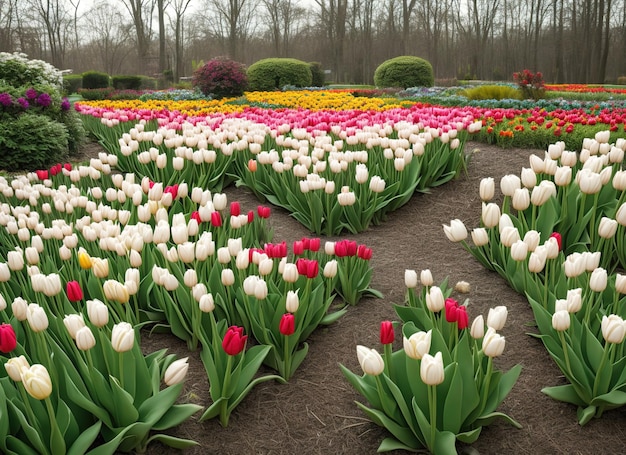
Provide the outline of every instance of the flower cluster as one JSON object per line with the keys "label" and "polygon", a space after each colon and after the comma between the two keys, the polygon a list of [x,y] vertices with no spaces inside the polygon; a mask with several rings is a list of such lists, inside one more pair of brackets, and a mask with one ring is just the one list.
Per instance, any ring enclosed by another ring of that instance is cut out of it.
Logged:
{"label": "flower cluster", "polygon": [[538,99],[542,98],[545,90],[543,75],[540,71],[535,73],[525,68],[524,70],[513,74],[513,78],[515,82],[519,87],[522,92],[523,97],[526,98]]}

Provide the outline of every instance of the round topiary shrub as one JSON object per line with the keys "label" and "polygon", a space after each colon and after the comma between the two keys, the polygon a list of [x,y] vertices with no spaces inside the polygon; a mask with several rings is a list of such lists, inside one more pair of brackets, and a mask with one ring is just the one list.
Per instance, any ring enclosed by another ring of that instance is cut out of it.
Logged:
{"label": "round topiary shrub", "polygon": [[311,87],[323,87],[325,84],[325,75],[321,63],[317,62],[310,62],[309,65],[311,70],[312,78]]}
{"label": "round topiary shrub", "polygon": [[248,68],[248,77],[250,90],[255,91],[269,91],[279,89],[288,85],[298,87],[304,87],[311,86],[312,80],[312,76],[311,69],[309,64],[300,60],[289,58],[268,58],[256,62]]}
{"label": "round topiary shrub", "polygon": [[400,56],[383,62],[375,71],[374,78],[375,85],[378,87],[396,87],[405,88],[423,86],[430,87],[434,85],[434,76],[431,64],[427,61],[421,58],[413,56]]}
{"label": "round topiary shrub", "polygon": [[106,88],[110,86],[110,79],[108,74],[101,72],[93,71],[89,71],[82,74],[82,89],[97,89]]}
{"label": "round topiary shrub", "polygon": [[247,88],[248,82],[245,65],[225,57],[216,57],[198,68],[193,74],[192,81],[192,86],[200,90],[206,96],[212,96],[213,98],[234,97],[241,96]]}

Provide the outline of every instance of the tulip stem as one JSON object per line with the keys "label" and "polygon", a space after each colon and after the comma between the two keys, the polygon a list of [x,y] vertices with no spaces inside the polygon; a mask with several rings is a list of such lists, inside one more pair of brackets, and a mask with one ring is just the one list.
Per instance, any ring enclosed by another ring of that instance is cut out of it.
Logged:
{"label": "tulip stem", "polygon": [[614,344],[607,341],[605,344],[605,348],[603,352],[602,358],[596,373],[596,376],[594,380],[592,399],[596,397],[598,392],[599,381],[607,359],[609,351],[612,351],[610,347]]}
{"label": "tulip stem", "polygon": [[480,410],[479,417],[482,416],[486,406],[489,394],[490,382],[491,377],[493,372],[493,361],[492,357],[488,357],[487,371],[484,377],[483,390],[481,401],[481,405]]}
{"label": "tulip stem", "polygon": [[437,422],[437,396],[436,385],[428,385],[428,394],[430,417],[430,439],[429,450],[434,453],[435,442],[436,438]]}
{"label": "tulip stem", "polygon": [[384,370],[385,368],[385,373],[391,380],[391,361],[392,349],[392,345],[393,344],[390,343],[383,345],[385,360],[384,364],[385,364]]}
{"label": "tulip stem", "polygon": [[118,356],[118,357],[119,378],[121,387],[125,390],[124,368],[124,366],[123,358],[124,352],[120,352]]}
{"label": "tulip stem", "polygon": [[563,331],[559,331],[558,333],[561,341],[562,347],[564,354],[564,358],[567,370],[567,374],[571,377],[573,377],[573,375],[569,358],[568,349]]}
{"label": "tulip stem", "polygon": [[228,407],[230,395],[227,389],[228,389],[231,375],[231,371],[233,359],[234,356],[228,355],[226,367],[224,374],[224,378],[222,386],[221,395],[222,400],[221,404],[220,415],[220,424],[224,427],[228,426],[229,416]]}
{"label": "tulip stem", "polygon": [[290,358],[289,339],[290,341],[289,335],[284,335],[283,358],[283,366],[284,364],[283,370],[284,370],[283,374],[283,378],[288,381],[291,375],[291,365]]}

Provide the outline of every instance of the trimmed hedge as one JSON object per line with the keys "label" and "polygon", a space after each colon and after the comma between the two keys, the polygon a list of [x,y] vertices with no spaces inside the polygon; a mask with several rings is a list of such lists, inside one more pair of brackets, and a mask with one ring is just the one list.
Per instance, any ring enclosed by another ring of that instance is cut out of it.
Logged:
{"label": "trimmed hedge", "polygon": [[256,62],[249,67],[247,72],[250,91],[270,91],[278,89],[288,85],[299,87],[304,87],[311,86],[312,82],[312,72],[309,64],[301,60],[289,58],[268,58]]}
{"label": "trimmed hedge", "polygon": [[82,74],[82,88],[87,89],[95,89],[106,88],[110,86],[110,79],[108,74],[100,72],[94,71],[89,71]]}
{"label": "trimmed hedge", "polygon": [[392,87],[405,88],[422,86],[431,87],[434,85],[434,76],[432,66],[427,60],[413,56],[402,56],[384,61],[375,71],[374,78],[375,85],[378,87]]}
{"label": "trimmed hedge", "polygon": [[142,80],[140,76],[126,75],[117,75],[112,77],[112,85],[114,89],[121,90],[140,90],[141,88]]}
{"label": "trimmed hedge", "polygon": [[321,63],[317,62],[310,62],[309,65],[311,70],[312,78],[311,87],[323,87],[325,84],[325,75]]}
{"label": "trimmed hedge", "polygon": [[64,92],[68,95],[79,92],[77,91],[82,88],[82,75],[78,74],[72,74],[63,76],[64,87]]}

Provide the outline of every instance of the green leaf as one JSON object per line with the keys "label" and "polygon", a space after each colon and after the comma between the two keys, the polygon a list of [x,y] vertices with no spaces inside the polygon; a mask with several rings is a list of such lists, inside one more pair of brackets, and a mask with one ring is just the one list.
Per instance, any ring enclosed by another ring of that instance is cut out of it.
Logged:
{"label": "green leaf", "polygon": [[597,407],[595,406],[591,405],[584,408],[580,406],[577,411],[577,416],[579,425],[583,426],[589,422],[595,415],[597,411]]}
{"label": "green leaf", "polygon": [[380,426],[385,428],[402,443],[409,447],[418,448],[422,446],[419,441],[411,431],[409,428],[402,426],[390,418],[380,410],[369,408],[361,403],[357,402],[357,404],[368,416],[373,422]]}
{"label": "green leaf", "polygon": [[179,383],[168,387],[144,401],[138,410],[138,417],[135,419],[147,423],[152,426],[162,418],[165,414],[173,405],[176,401],[182,390],[183,383]]}
{"label": "green leaf", "polygon": [[152,436],[148,439],[148,443],[155,441],[159,442],[167,446],[177,449],[181,450],[190,447],[195,446],[200,444],[195,441],[186,439],[178,438],[173,436],[162,434],[157,434]]}
{"label": "green leaf", "polygon": [[406,445],[397,440],[398,439],[388,437],[383,440],[379,446],[377,450],[378,453],[389,452],[389,451],[398,450],[415,451],[415,448]]}
{"label": "green leaf", "polygon": [[618,390],[613,390],[613,391],[596,397],[592,400],[590,404],[597,406],[607,406],[616,407],[621,406],[626,404],[626,392]]}
{"label": "green leaf", "polygon": [[577,393],[573,385],[571,384],[564,385],[543,388],[541,391],[545,394],[556,400],[565,402],[573,404],[579,406],[586,406],[586,404]]}
{"label": "green leaf", "polygon": [[117,378],[110,376],[110,381],[112,397],[115,406],[114,410],[116,419],[113,426],[121,427],[125,427],[137,421],[139,414],[133,403],[134,401],[133,397],[125,390],[120,385]]}
{"label": "green leaf", "polygon": [[71,446],[67,451],[67,455],[82,455],[86,453],[98,436],[102,425],[102,421],[98,421],[88,428],[82,431],[79,437],[75,439]]}
{"label": "green leaf", "polygon": [[478,438],[482,430],[482,426],[479,426],[479,427],[472,430],[457,434],[456,437],[458,441],[468,444],[473,444]]}
{"label": "green leaf", "polygon": [[224,397],[220,397],[220,398],[213,402],[205,411],[202,415],[199,420],[200,421],[211,419],[220,415],[221,407],[221,403],[228,400]]}
{"label": "green leaf", "polygon": [[152,429],[156,431],[162,431],[179,425],[185,421],[200,410],[203,408],[201,406],[190,403],[180,404],[174,405],[162,416],[160,420],[153,425]]}
{"label": "green leaf", "polygon": [[487,426],[491,424],[495,420],[499,418],[504,420],[508,423],[519,429],[523,427],[519,423],[507,415],[503,413],[499,412],[493,412],[482,416],[475,421],[476,426]]}

